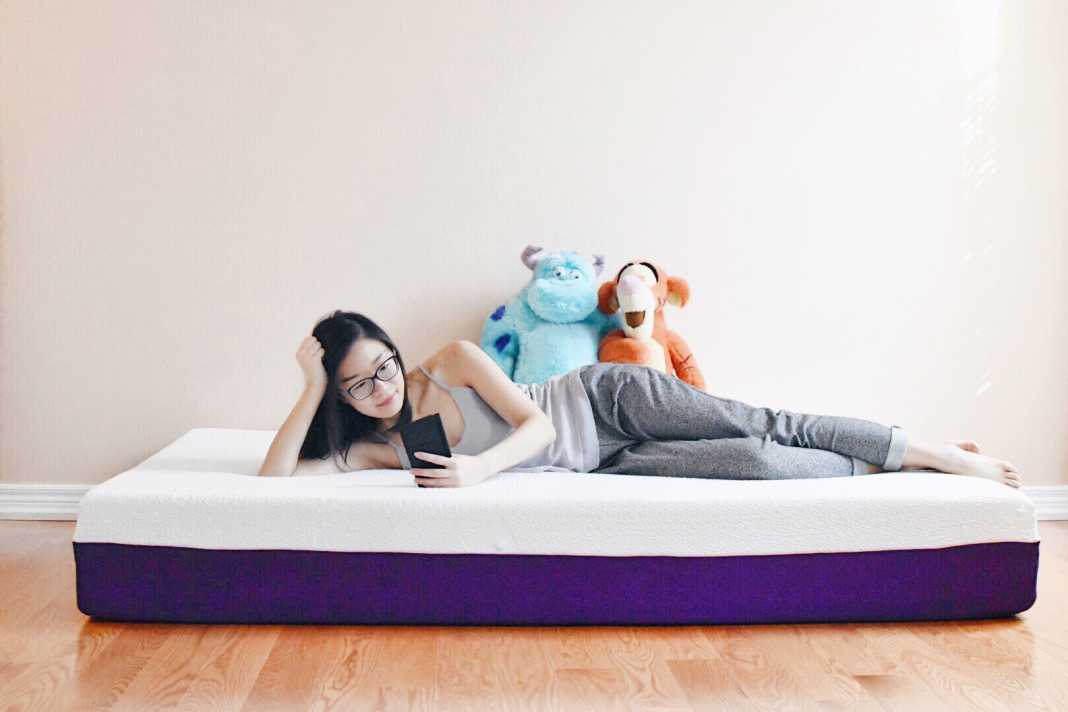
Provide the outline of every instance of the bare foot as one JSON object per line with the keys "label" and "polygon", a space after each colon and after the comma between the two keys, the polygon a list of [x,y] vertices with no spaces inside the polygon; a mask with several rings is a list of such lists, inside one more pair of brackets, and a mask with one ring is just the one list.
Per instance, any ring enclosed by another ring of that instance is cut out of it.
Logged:
{"label": "bare foot", "polygon": [[954,444],[943,447],[939,453],[939,462],[936,469],[947,474],[956,474],[981,477],[1016,488],[1021,487],[1022,479],[1017,467],[1011,463],[988,456]]}
{"label": "bare foot", "polygon": [[979,454],[981,452],[977,443],[970,440],[962,440],[958,441],[949,441],[951,444],[964,450]]}
{"label": "bare foot", "polygon": [[[948,441],[948,443],[960,449],[979,454],[980,450],[979,446],[975,441],[968,440]],[[903,470],[913,471],[922,470],[928,470],[932,469],[928,467],[912,466],[908,466],[900,468]]]}

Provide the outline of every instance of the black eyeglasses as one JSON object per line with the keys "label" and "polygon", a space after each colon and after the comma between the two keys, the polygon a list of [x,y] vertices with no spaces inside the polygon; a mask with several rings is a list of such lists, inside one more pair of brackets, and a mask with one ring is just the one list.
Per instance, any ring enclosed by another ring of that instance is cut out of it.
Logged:
{"label": "black eyeglasses", "polygon": [[346,391],[354,400],[361,400],[371,396],[374,390],[376,380],[388,381],[395,377],[399,370],[396,352],[380,365],[372,376],[361,380],[349,387]]}

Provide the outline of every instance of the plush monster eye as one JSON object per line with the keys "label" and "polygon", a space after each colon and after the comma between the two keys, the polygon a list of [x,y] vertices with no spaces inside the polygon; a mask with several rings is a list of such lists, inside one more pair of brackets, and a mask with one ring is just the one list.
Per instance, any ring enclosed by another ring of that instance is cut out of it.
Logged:
{"label": "plush monster eye", "polygon": [[553,272],[554,276],[560,278],[564,277],[567,271],[562,267],[556,267]]}
{"label": "plush monster eye", "polygon": [[577,272],[572,272],[571,277],[573,280],[577,280],[581,278],[581,273],[576,271]]}

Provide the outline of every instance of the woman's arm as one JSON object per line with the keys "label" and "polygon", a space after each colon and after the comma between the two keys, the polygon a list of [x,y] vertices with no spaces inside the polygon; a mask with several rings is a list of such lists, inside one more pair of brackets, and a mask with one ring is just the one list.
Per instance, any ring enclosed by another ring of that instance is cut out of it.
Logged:
{"label": "woman's arm", "polygon": [[[440,354],[440,370],[446,373],[445,381],[470,387],[512,426],[515,430],[499,442],[475,456],[490,477],[528,458],[554,441],[557,434],[549,417],[529,398],[517,386],[487,354],[473,342],[460,340],[448,344]],[[443,473],[439,470],[420,470],[429,473]],[[463,457],[454,456],[462,462]]]}
{"label": "woman's arm", "polygon": [[305,388],[291,412],[272,441],[258,475],[263,476],[291,476],[297,471],[299,453],[311,422],[325,391],[325,385],[318,386],[309,384]]}
{"label": "woman's arm", "polygon": [[324,459],[316,458],[299,459],[293,476],[315,475],[344,473],[369,469],[396,469],[400,465],[399,461],[395,464],[390,463],[386,458],[398,459],[395,453],[386,445],[362,441],[352,442],[349,448],[343,469],[338,467],[338,458],[331,456]]}
{"label": "woman's arm", "polygon": [[327,387],[327,375],[322,360],[325,350],[315,336],[309,334],[299,344],[295,357],[304,375],[305,387],[295,406],[273,439],[258,475],[263,476],[292,476],[297,468],[300,449]]}
{"label": "woman's arm", "polygon": [[555,441],[556,432],[549,418],[542,413],[540,417],[531,417],[519,424],[513,432],[499,442],[480,453],[478,457],[486,463],[488,469],[494,474],[504,471],[533,455]]}
{"label": "woman's arm", "polygon": [[313,386],[307,386],[287,419],[276,434],[258,474],[262,476],[294,476],[332,474],[368,469],[384,469],[398,467],[400,463],[392,464],[388,461],[397,457],[388,446],[375,443],[359,441],[350,444],[344,469],[339,468],[336,457],[298,459],[300,449],[311,421],[322,397],[319,389]]}

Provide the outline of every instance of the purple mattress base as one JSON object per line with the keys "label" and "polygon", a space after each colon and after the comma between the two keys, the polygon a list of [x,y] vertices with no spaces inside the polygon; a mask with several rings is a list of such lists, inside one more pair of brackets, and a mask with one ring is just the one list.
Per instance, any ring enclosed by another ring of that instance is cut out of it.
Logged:
{"label": "purple mattress base", "polygon": [[178,547],[74,542],[78,609],[92,617],[112,620],[223,623],[414,624],[485,625],[643,625],[926,620],[1006,617],[1029,608],[1036,599],[1039,542],[997,542],[942,548],[835,553],[698,557],[346,552],[295,550],[215,550]]}

